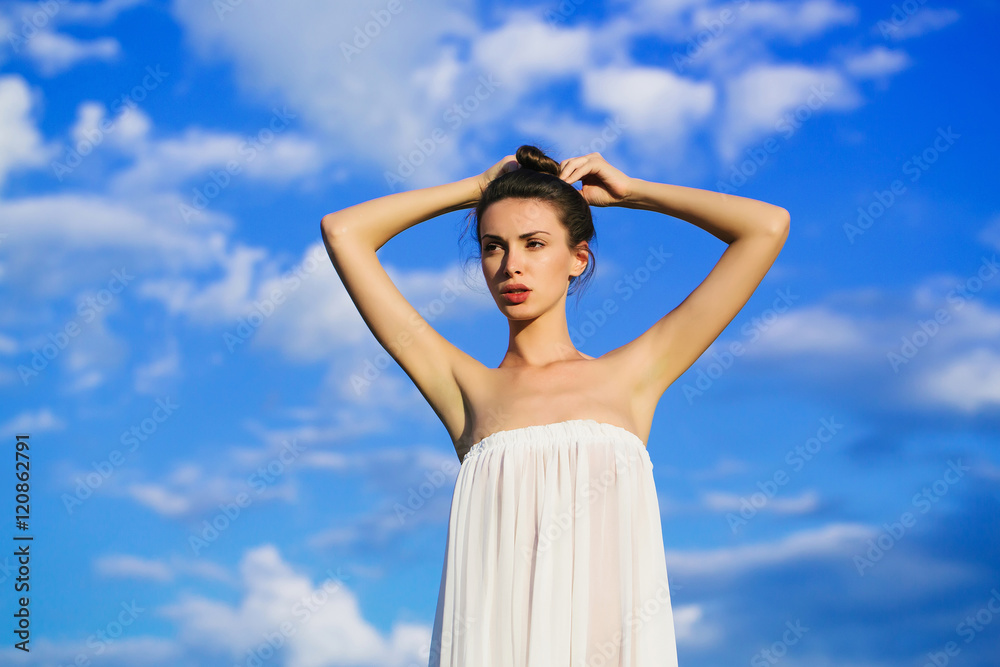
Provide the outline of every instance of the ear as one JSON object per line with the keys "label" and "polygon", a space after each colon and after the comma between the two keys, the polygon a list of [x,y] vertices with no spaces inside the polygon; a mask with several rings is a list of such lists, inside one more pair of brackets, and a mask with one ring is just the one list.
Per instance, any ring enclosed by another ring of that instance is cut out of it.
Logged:
{"label": "ear", "polygon": [[586,269],[589,263],[589,255],[588,251],[589,245],[587,241],[582,241],[573,251],[576,261],[573,266],[572,273],[573,276],[580,276]]}

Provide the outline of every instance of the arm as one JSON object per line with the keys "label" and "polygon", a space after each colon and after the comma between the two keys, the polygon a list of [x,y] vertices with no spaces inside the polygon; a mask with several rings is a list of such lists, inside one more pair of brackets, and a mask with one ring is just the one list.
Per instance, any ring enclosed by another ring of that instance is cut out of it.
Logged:
{"label": "arm", "polygon": [[582,194],[596,206],[616,206],[653,211],[676,217],[696,225],[729,245],[711,272],[688,297],[635,340],[609,354],[631,372],[645,409],[652,410],[665,390],[694,363],[742,309],[776,259],[787,238],[790,226],[790,214],[783,208],[752,199],[693,188],[645,181],[627,176],[607,163],[598,153],[563,162],[561,177],[570,182],[580,179],[583,183]]}
{"label": "arm", "polygon": [[347,291],[373,335],[411,378],[456,440],[463,431],[465,418],[464,400],[453,371],[459,362],[478,363],[436,332],[398,290],[380,263],[376,253],[388,240],[405,229],[438,215],[474,206],[481,194],[481,188],[501,172],[510,169],[514,157],[509,155],[481,175],[442,185],[389,195],[349,207],[323,216],[321,223],[322,236],[330,258]]}
{"label": "arm", "polygon": [[474,207],[478,202],[483,189],[496,176],[517,167],[515,156],[505,157],[482,174],[447,184],[389,195],[355,205],[323,216],[321,224],[324,239],[335,245],[340,243],[341,239],[350,239],[349,243],[358,243],[375,251],[381,248],[388,240],[408,228],[434,217],[458,210]]}

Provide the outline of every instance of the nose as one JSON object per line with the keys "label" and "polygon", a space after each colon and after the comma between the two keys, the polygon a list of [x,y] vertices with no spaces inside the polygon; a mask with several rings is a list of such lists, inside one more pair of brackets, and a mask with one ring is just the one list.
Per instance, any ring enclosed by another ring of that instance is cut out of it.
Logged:
{"label": "nose", "polygon": [[511,276],[515,274],[520,274],[520,256],[512,249],[509,248],[504,258],[504,271],[507,276]]}

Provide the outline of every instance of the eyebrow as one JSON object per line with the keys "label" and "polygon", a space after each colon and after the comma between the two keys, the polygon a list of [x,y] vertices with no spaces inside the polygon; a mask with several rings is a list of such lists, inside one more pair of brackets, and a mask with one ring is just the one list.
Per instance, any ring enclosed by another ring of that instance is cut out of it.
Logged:
{"label": "eyebrow", "polygon": [[[520,239],[525,239],[534,235],[539,234],[549,234],[549,232],[542,230],[537,230],[535,231],[529,232],[522,234],[517,237]],[[503,239],[501,237],[493,234],[483,234],[480,239],[481,241],[487,238],[493,238],[501,240]]]}

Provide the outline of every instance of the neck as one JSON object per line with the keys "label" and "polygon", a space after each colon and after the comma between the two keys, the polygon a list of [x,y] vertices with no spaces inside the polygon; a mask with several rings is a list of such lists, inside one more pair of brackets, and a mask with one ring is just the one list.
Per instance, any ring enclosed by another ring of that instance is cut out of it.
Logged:
{"label": "neck", "polygon": [[544,367],[554,363],[592,358],[578,351],[573,344],[569,333],[565,311],[565,296],[560,303],[536,318],[529,320],[508,320],[510,328],[508,350],[498,368],[508,368],[517,367],[526,368]]}

